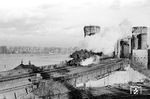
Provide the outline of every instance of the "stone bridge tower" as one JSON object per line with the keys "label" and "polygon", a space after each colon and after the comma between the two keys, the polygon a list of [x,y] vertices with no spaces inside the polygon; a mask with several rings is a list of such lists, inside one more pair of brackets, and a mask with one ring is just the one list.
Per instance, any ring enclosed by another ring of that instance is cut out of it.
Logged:
{"label": "stone bridge tower", "polygon": [[95,35],[95,34],[100,32],[100,26],[96,26],[93,25],[89,26],[85,26],[84,29],[84,37],[89,36]]}
{"label": "stone bridge tower", "polygon": [[137,27],[133,27],[132,30],[132,37],[131,41],[132,55],[132,61],[136,62],[142,66],[143,66],[147,69],[150,69],[150,53],[149,46],[150,48],[149,42],[150,38],[150,34],[149,30],[150,30],[148,27],[143,26],[139,26]]}

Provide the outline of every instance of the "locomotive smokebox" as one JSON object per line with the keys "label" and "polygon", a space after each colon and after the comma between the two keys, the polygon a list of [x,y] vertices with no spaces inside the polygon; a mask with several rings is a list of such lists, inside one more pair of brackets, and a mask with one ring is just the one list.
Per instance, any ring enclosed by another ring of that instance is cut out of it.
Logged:
{"label": "locomotive smokebox", "polygon": [[96,33],[100,33],[100,26],[96,26],[93,25],[89,26],[85,26],[84,29],[84,37],[89,36],[95,35]]}

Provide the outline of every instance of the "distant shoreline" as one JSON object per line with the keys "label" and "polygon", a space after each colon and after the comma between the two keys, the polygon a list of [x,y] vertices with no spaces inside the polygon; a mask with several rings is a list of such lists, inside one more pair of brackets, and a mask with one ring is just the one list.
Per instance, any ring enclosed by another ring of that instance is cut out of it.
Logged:
{"label": "distant shoreline", "polygon": [[61,62],[69,59],[69,54],[0,54],[0,71],[4,71],[12,69],[19,65],[21,62],[22,60],[24,64],[28,64],[29,61],[36,66],[42,66],[54,64],[59,64]]}

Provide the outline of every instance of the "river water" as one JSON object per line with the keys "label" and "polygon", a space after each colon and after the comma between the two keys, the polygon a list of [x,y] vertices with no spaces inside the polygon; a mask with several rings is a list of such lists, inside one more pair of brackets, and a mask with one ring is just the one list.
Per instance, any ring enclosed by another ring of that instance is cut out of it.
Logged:
{"label": "river water", "polygon": [[12,69],[17,66],[21,63],[21,60],[23,60],[24,64],[28,64],[28,63],[30,59],[31,63],[37,66],[49,65],[52,64],[57,64],[61,62],[69,59],[69,55],[65,54],[66,55],[58,54],[44,54],[40,55],[34,54],[0,54],[0,71],[4,71]]}

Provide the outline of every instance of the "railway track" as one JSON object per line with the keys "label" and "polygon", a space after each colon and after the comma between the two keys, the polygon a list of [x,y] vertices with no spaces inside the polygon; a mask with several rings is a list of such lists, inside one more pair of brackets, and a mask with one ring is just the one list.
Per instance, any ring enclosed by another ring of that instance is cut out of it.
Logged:
{"label": "railway track", "polygon": [[9,88],[1,90],[0,89],[0,94],[1,94],[12,91],[21,89],[26,88],[32,85],[33,84],[24,84],[26,85],[22,85]]}
{"label": "railway track", "polygon": [[0,78],[0,82],[2,82],[12,80],[23,78],[28,77],[36,76],[37,73],[51,73],[56,72],[60,70],[65,69],[71,66],[65,66],[67,67],[63,67],[51,70],[47,70],[35,73],[26,73],[19,75],[12,76],[8,76]]}
{"label": "railway track", "polygon": [[[65,79],[65,80],[74,78],[82,76],[88,73],[94,72],[96,70],[105,71],[103,74],[102,72],[100,77],[97,78],[100,79],[103,77],[101,76],[107,76],[105,75],[111,72],[115,71],[120,68],[122,67],[124,60],[115,60],[111,62],[106,63],[108,62],[104,63],[95,65],[93,69],[92,67],[91,71],[90,69],[86,71],[76,73],[67,75],[67,74],[63,77],[61,77]],[[0,82],[2,82],[14,80],[23,78],[28,77],[36,76],[37,73],[33,73],[29,74],[24,74],[15,76],[7,77],[9,78],[4,78],[0,79]],[[0,94],[3,93],[15,90],[22,88],[24,88],[32,84],[25,84],[27,85],[16,86],[11,88],[0,90]],[[38,73],[44,73],[42,72],[47,73],[52,73],[57,72],[57,71],[65,68],[65,69],[67,68],[73,69],[77,68],[75,67],[65,66],[67,67],[63,67],[51,70],[48,71],[48,70],[41,72]],[[121,64],[122,65],[114,66],[117,64]]]}
{"label": "railway track", "polygon": [[[120,60],[107,64],[96,64],[101,66],[94,66],[96,67],[90,70],[84,71],[80,73],[76,73],[69,75],[65,76],[64,79],[70,79],[78,77],[89,74],[90,73],[97,71],[95,70],[100,70],[101,71],[101,75],[107,76],[105,75],[111,72],[115,71],[121,68],[123,68],[124,64],[123,66],[124,60]],[[102,71],[106,71],[104,72],[102,74]]]}
{"label": "railway track", "polygon": [[[12,80],[23,78],[27,77],[31,77],[36,76],[37,73],[30,73],[24,73],[24,74],[12,76],[8,76],[6,77],[0,78],[0,82],[2,82]],[[105,67],[106,65],[110,65],[110,66],[115,63],[121,62],[124,60],[120,59],[112,59],[114,60],[109,60],[108,62],[108,60],[105,62],[103,62],[99,64],[95,65],[91,65],[90,68],[92,66],[97,67],[98,65],[102,65],[99,67],[94,69],[106,68]],[[72,66],[67,66],[63,67],[60,67],[55,69],[47,70],[46,70],[39,72],[38,73],[52,73],[65,69],[76,69],[76,67],[74,66],[70,67]],[[80,72],[79,74],[81,74]]]}

